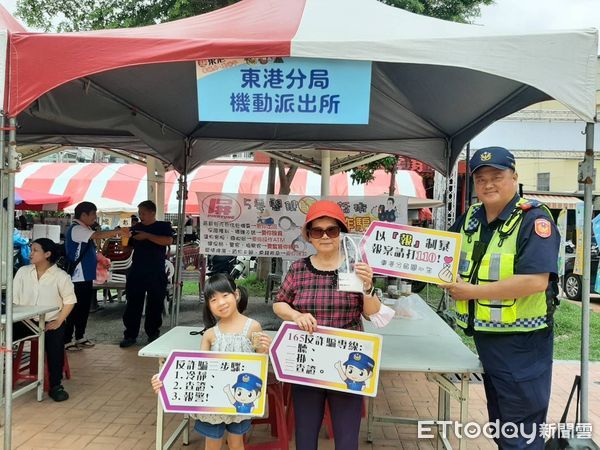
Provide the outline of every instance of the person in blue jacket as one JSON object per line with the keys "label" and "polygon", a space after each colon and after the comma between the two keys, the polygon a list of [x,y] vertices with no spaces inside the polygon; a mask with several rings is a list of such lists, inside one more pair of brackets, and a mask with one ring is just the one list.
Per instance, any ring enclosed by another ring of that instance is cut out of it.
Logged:
{"label": "person in blue jacket", "polygon": [[340,361],[336,362],[335,366],[340,376],[347,386],[348,390],[361,391],[364,389],[366,381],[372,376],[375,363],[372,358],[360,352],[351,352],[346,362],[342,364]]}
{"label": "person in blue jacket", "polygon": [[255,406],[254,405],[255,401],[261,396],[262,380],[256,375],[248,373],[242,373],[238,375],[236,383],[231,387],[228,385],[223,388],[229,400],[240,414],[250,414]]}

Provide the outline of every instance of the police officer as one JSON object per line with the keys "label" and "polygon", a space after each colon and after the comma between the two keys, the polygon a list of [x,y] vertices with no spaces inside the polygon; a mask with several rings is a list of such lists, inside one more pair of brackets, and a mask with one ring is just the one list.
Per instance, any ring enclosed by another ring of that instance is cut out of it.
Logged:
{"label": "police officer", "polygon": [[[458,325],[473,337],[485,372],[484,383],[490,422],[499,422],[497,444],[500,449],[542,449],[545,443],[539,433],[539,426],[545,422],[550,397],[553,347],[553,315],[557,290],[557,264],[560,238],[548,208],[538,202],[521,198],[517,193],[517,176],[514,156],[506,149],[499,147],[488,147],[476,151],[469,164],[479,203],[473,205],[450,229],[463,235],[458,279],[445,287],[452,297]],[[534,442],[526,442],[534,435]]]}

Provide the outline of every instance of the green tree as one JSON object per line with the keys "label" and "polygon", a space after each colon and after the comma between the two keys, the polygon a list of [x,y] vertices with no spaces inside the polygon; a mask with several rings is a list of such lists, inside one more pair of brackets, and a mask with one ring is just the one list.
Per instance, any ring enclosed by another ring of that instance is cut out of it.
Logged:
{"label": "green tree", "polygon": [[468,23],[480,15],[480,5],[491,5],[495,0],[378,0],[388,5],[398,7],[414,13],[450,21]]}
{"label": "green tree", "polygon": [[[233,4],[240,0],[17,0],[17,16],[24,20],[28,26],[45,31],[78,31],[141,26],[154,24],[201,14]],[[493,3],[493,0],[379,0],[386,4],[404,9],[419,14],[459,22],[468,22],[479,15],[479,6]]]}
{"label": "green tree", "polygon": [[62,32],[134,27],[154,24],[197,15],[212,11],[237,2],[238,0],[18,0],[16,15],[25,21],[28,26],[41,30]]}

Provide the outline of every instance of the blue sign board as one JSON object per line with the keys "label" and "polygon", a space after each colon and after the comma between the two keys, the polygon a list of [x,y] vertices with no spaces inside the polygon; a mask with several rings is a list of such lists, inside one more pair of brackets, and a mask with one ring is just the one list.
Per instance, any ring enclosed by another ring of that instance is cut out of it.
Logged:
{"label": "blue sign board", "polygon": [[371,61],[355,61],[300,58],[247,58],[238,60],[227,60],[223,59],[198,61],[197,68],[198,107],[200,121],[234,122],[335,124],[368,124],[371,78]]}

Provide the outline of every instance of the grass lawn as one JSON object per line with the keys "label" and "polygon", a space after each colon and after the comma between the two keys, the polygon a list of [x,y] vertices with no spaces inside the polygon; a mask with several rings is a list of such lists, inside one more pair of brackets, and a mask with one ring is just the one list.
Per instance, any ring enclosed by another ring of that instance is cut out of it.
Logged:
{"label": "grass lawn", "polygon": [[[264,297],[265,293],[265,282],[257,279],[256,274],[252,273],[247,278],[243,279],[236,280],[236,284],[239,286],[243,286],[247,288],[250,296]],[[198,282],[194,281],[184,281],[183,286],[183,295],[192,295],[199,296],[199,289]]]}
{"label": "grass lawn", "polygon": [[184,281],[183,284],[183,290],[182,295],[191,295],[198,296],[199,294],[199,286],[197,281]]}
{"label": "grass lawn", "polygon": [[[581,326],[581,306],[570,303],[566,300],[562,300],[555,314],[555,323],[554,332],[555,336],[554,349],[554,359],[559,360],[580,360]],[[590,361],[600,361],[600,341],[597,336],[600,336],[600,313],[590,312]],[[436,308],[442,294],[442,290],[435,286],[429,285],[429,299],[428,303],[432,306]],[[464,343],[476,353],[475,345],[472,337],[466,336],[461,330],[457,330]],[[423,298],[426,298],[426,290],[425,289],[420,293]]]}
{"label": "grass lawn", "polygon": [[[581,322],[581,307],[562,299],[555,315],[555,335],[554,358],[558,360],[580,360]],[[590,361],[600,361],[600,323],[600,313],[591,312],[590,323]],[[255,274],[251,274],[248,278],[237,280],[238,285],[247,287],[250,296],[264,297],[265,287],[264,281],[257,280]],[[436,286],[430,285],[419,293],[433,308],[437,308],[443,291]],[[183,295],[198,295],[198,282],[184,281]],[[476,353],[475,347],[472,337],[466,336],[461,331],[457,330],[464,343]]]}

